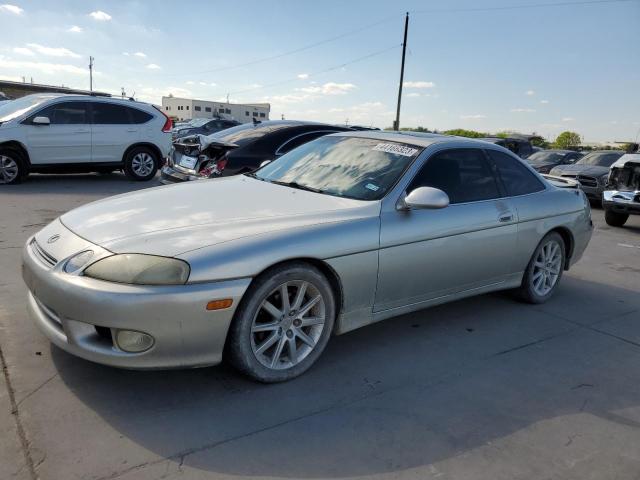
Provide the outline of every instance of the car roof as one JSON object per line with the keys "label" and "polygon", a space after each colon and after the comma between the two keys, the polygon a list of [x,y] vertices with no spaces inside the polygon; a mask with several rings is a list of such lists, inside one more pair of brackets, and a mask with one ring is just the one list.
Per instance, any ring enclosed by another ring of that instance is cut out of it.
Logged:
{"label": "car roof", "polygon": [[462,142],[477,146],[479,148],[484,148],[489,145],[493,144],[476,139],[448,135],[406,131],[352,131],[350,132],[344,132],[333,134],[333,136],[345,136],[377,140],[398,142],[408,144],[425,148],[435,143],[452,142],[458,143]]}
{"label": "car roof", "polygon": [[60,98],[71,99],[98,101],[103,101],[127,104],[128,105],[140,105],[151,106],[152,104],[146,102],[142,102],[126,98],[115,97],[94,95],[74,94],[43,93],[39,94],[33,94],[39,96],[45,96],[51,99],[56,99]]}

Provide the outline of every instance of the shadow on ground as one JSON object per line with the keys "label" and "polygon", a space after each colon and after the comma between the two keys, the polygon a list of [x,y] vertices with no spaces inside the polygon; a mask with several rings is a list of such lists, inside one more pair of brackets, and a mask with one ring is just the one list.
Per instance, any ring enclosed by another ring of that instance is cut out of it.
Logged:
{"label": "shadow on ground", "polygon": [[280,476],[292,478],[345,477],[398,471],[434,463],[512,434],[543,420],[584,412],[618,422],[638,423],[611,413],[640,403],[640,354],[637,346],[610,335],[602,326],[640,308],[637,292],[566,277],[555,298],[543,306],[517,304],[508,294],[487,295],[399,317],[333,339],[318,364],[304,376],[285,384],[263,385],[248,381],[226,366],[184,371],[142,372],[118,370],[86,362],[53,348],[52,356],[63,382],[78,398],[124,436],[158,455],[161,459],[136,466],[129,463],[119,474],[166,460],[207,471],[246,476]]}

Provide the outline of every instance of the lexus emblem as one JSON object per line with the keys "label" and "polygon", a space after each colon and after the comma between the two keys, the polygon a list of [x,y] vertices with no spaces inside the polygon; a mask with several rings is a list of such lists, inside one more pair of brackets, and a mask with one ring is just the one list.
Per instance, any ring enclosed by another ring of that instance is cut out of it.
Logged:
{"label": "lexus emblem", "polygon": [[58,239],[59,241],[60,235],[58,234],[56,234],[47,239],[47,243],[50,244],[56,242]]}

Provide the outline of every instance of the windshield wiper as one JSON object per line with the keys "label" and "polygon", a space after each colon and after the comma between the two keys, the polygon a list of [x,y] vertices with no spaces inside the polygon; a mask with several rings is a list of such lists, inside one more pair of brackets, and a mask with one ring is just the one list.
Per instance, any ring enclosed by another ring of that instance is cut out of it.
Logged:
{"label": "windshield wiper", "polygon": [[287,182],[272,180],[270,180],[271,182],[276,184],[298,189],[312,192],[317,193],[325,193],[325,191],[321,189],[316,188],[294,182]]}

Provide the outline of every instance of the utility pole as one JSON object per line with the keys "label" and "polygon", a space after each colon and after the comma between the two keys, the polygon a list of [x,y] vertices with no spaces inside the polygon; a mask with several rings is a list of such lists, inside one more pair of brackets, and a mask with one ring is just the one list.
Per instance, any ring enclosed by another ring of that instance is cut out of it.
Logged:
{"label": "utility pole", "polygon": [[397,109],[396,118],[394,122],[394,130],[399,130],[400,126],[400,117],[401,101],[403,84],[405,61],[407,41],[408,26],[409,20],[409,14],[410,13],[406,12],[405,20],[404,35],[402,54],[401,66],[400,75],[400,79],[397,104]]}
{"label": "utility pole", "polygon": [[90,74],[90,92],[94,91],[93,90],[92,74],[93,68],[94,57],[90,56],[89,68]]}

